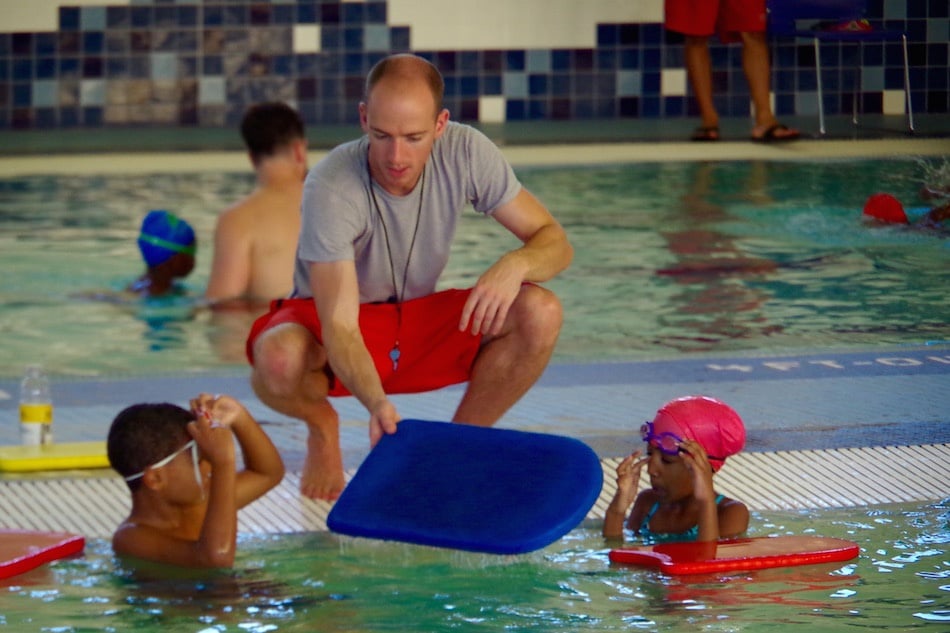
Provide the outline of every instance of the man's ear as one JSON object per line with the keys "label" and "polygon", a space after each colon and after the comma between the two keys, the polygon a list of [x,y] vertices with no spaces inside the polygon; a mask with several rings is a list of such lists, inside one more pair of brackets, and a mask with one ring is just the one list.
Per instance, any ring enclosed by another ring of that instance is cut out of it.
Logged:
{"label": "man's ear", "polygon": [[436,125],[435,138],[439,138],[445,130],[450,117],[450,113],[448,109],[443,108],[439,113],[436,120]]}

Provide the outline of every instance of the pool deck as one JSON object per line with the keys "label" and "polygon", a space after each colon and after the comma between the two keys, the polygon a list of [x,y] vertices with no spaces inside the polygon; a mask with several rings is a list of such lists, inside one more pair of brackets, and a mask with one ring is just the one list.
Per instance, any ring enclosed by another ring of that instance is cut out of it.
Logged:
{"label": "pool deck", "polygon": [[[754,353],[717,357],[698,355],[626,362],[551,365],[538,382],[501,420],[498,427],[573,436],[589,444],[601,457],[605,475],[603,491],[587,518],[599,520],[614,491],[613,470],[618,460],[639,445],[634,432],[665,400],[696,392],[717,397],[731,404],[746,421],[748,436],[745,452],[731,458],[715,479],[718,491],[742,499],[754,511],[860,506],[902,502],[930,502],[950,495],[950,339],[920,345],[843,351],[823,350],[791,353],[760,350]],[[304,424],[278,415],[262,404],[250,390],[245,367],[216,373],[114,377],[54,381],[55,416],[54,433],[57,442],[102,441],[115,414],[130,402],[169,401],[184,405],[199,391],[227,393],[241,399],[263,424],[283,455],[288,473],[281,485],[239,513],[239,528],[246,533],[279,533],[324,530],[331,504],[303,499],[297,491],[305,444]],[[558,144],[544,141],[503,148],[514,164],[730,159],[806,160],[818,157],[950,156],[946,123],[929,138],[908,138],[900,133],[809,140],[774,146],[724,141],[716,144],[660,143]],[[107,538],[129,510],[129,495],[123,482],[109,469],[0,474],[0,528],[73,531],[91,538]],[[186,154],[155,152],[136,155],[84,154],[84,145],[68,156],[35,155],[30,149],[0,157],[0,172],[12,176],[27,174],[181,170],[213,165],[215,169],[248,169],[243,152],[228,148],[219,156],[193,152]],[[341,418],[341,440],[348,478],[369,451],[365,411],[353,398],[335,399]],[[429,393],[393,397],[403,418],[449,420],[462,393],[461,385]],[[17,444],[16,380],[0,379],[0,445]],[[746,122],[735,122],[722,128],[741,138]]]}
{"label": "pool deck", "polygon": [[[753,511],[876,505],[895,502],[934,501],[950,496],[950,388],[950,343],[874,350],[783,355],[766,354],[590,364],[552,364],[532,390],[505,415],[497,427],[552,433],[578,438],[592,447],[602,459],[605,475],[603,491],[587,519],[600,520],[615,489],[612,472],[618,460],[638,446],[634,431],[666,400],[695,392],[715,396],[731,404],[745,419],[748,437],[745,452],[731,458],[716,477],[718,491],[744,500]],[[297,493],[305,443],[304,424],[276,414],[258,401],[249,387],[246,372],[175,376],[155,376],[55,382],[55,438],[61,442],[102,440],[114,415],[130,402],[170,401],[185,405],[198,391],[228,393],[242,400],[263,424],[284,457],[288,474],[279,486],[240,513],[240,530],[251,534],[326,530],[326,517],[332,504],[304,499]],[[105,539],[127,512],[130,504],[124,483],[108,469],[0,474],[0,528],[62,530]],[[354,398],[334,399],[341,416],[341,442],[349,479],[369,450],[365,412]],[[404,418],[449,420],[463,390],[461,385],[428,393],[393,397]],[[0,445],[17,443],[15,381],[0,380],[0,416],[9,422],[0,426]]]}

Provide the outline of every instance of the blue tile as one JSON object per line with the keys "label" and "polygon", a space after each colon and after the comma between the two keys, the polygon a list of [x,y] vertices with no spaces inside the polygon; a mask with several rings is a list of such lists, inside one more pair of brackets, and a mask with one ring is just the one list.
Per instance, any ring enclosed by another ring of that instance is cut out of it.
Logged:
{"label": "blue tile", "polygon": [[366,61],[365,54],[353,52],[355,53],[346,53],[344,57],[344,64],[343,69],[345,74],[361,77],[369,70]]}
{"label": "blue tile", "polygon": [[527,115],[526,109],[527,104],[524,100],[516,99],[508,99],[505,104],[506,116],[506,121],[515,121],[524,120]]}
{"label": "blue tile", "polygon": [[409,27],[392,27],[390,31],[390,39],[393,52],[406,52],[410,50],[410,31]]}
{"label": "blue tile", "polygon": [[554,72],[563,72],[571,70],[571,63],[572,55],[570,50],[562,49],[555,49],[551,51],[550,63],[551,61],[551,70]]}
{"label": "blue tile", "polygon": [[459,73],[460,72],[467,74],[477,75],[481,69],[481,57],[479,51],[460,51],[457,56]]}
{"label": "blue tile", "polygon": [[686,112],[685,97],[675,96],[673,97],[664,97],[662,101],[664,116],[671,117],[680,117],[685,116]]}
{"label": "blue tile", "polygon": [[58,104],[58,82],[54,80],[37,80],[32,83],[32,105],[35,107],[52,107]]}
{"label": "blue tile", "polygon": [[927,78],[926,87],[929,92],[947,91],[948,87],[948,73],[946,68],[932,68],[927,71]]}
{"label": "blue tile", "polygon": [[884,8],[883,17],[886,19],[902,19],[907,17],[907,0],[884,0],[883,10]]}
{"label": "blue tile", "polygon": [[24,59],[15,59],[12,60],[12,79],[15,81],[28,81],[34,78],[33,60],[28,58]]}
{"label": "blue tile", "polygon": [[122,56],[111,56],[106,58],[106,64],[105,73],[106,77],[111,79],[124,78],[128,78],[129,74],[130,62],[128,57]]}
{"label": "blue tile", "polygon": [[773,73],[773,88],[775,92],[792,92],[796,89],[795,72],[790,70],[781,70]]}
{"label": "blue tile", "polygon": [[594,76],[595,90],[594,94],[596,98],[603,99],[616,97],[617,87],[615,73],[610,73],[598,73]]}
{"label": "blue tile", "polygon": [[24,82],[21,82],[12,84],[12,105],[15,107],[30,107],[32,104],[32,93],[30,83]]}
{"label": "blue tile", "polygon": [[223,10],[223,21],[224,25],[237,26],[247,25],[249,22],[249,5],[239,4],[237,5],[224,5]]}
{"label": "blue tile", "polygon": [[84,31],[101,31],[105,29],[106,25],[106,10],[104,6],[85,6],[80,8],[80,29]]}
{"label": "blue tile", "polygon": [[605,24],[601,23],[596,25],[596,43],[598,47],[613,47],[619,45],[619,26],[616,24]]}
{"label": "blue tile", "polygon": [[293,55],[275,55],[271,61],[271,72],[277,75],[288,76],[294,76],[295,64],[295,60]]}
{"label": "blue tile", "polygon": [[640,55],[640,51],[637,49],[632,48],[628,49],[621,49],[619,56],[619,68],[627,70],[636,70],[642,68]]}
{"label": "blue tile", "polygon": [[642,93],[644,96],[653,95],[659,95],[661,90],[661,72],[644,71],[642,75]]}
{"label": "blue tile", "polygon": [[593,75],[590,73],[577,73],[573,75],[574,93],[576,95],[588,96],[593,94],[595,85]]}
{"label": "blue tile", "polygon": [[658,70],[662,68],[662,60],[661,49],[654,47],[643,49],[642,54],[643,70]]}
{"label": "blue tile", "polygon": [[550,77],[551,85],[551,94],[555,97],[569,97],[572,93],[572,84],[571,75],[564,73],[555,73]]}
{"label": "blue tile", "polygon": [[100,57],[83,57],[81,64],[81,73],[83,78],[98,78],[102,76],[103,69],[102,58]]}
{"label": "blue tile", "polygon": [[664,40],[664,29],[661,23],[648,23],[641,26],[640,34],[642,43],[648,45],[660,45]]}
{"label": "blue tile", "polygon": [[315,54],[300,54],[294,56],[296,68],[296,75],[301,76],[312,76],[317,74],[318,70],[318,56]]}
{"label": "blue tile", "polygon": [[525,71],[525,50],[511,50],[506,52],[504,58],[504,69],[511,71]]}
{"label": "blue tile", "polygon": [[106,28],[110,29],[123,28],[127,28],[131,25],[130,7],[126,6],[108,6],[106,9]]}
{"label": "blue tile", "polygon": [[551,72],[552,68],[551,52],[549,50],[534,49],[526,51],[526,70],[530,73],[546,73]]}
{"label": "blue tile", "polygon": [[34,124],[37,129],[49,129],[57,127],[58,123],[56,113],[56,109],[51,107],[34,108]]}
{"label": "blue tile", "polygon": [[330,51],[343,50],[343,29],[333,26],[323,26],[320,31],[321,45],[324,50]]}
{"label": "blue tile", "polygon": [[812,91],[817,89],[817,76],[814,68],[807,68],[797,71],[797,85],[799,91]]}
{"label": "blue tile", "polygon": [[526,98],[528,94],[528,84],[526,75],[522,72],[505,72],[503,76],[503,93],[509,100]]}
{"label": "blue tile", "polygon": [[386,24],[388,16],[387,7],[387,2],[367,2],[365,8],[365,23],[382,24]]}
{"label": "blue tile", "polygon": [[84,55],[97,55],[102,53],[104,49],[104,39],[102,31],[98,32],[84,32],[82,35],[82,51]]}
{"label": "blue tile", "polygon": [[36,79],[48,79],[55,78],[57,73],[57,61],[56,57],[40,57],[35,60],[35,66],[34,71]]}
{"label": "blue tile", "polygon": [[262,26],[271,24],[272,18],[273,6],[269,4],[254,3],[248,9],[248,24],[255,26]]}
{"label": "blue tile", "polygon": [[365,3],[353,3],[351,2],[342,4],[342,22],[346,25],[362,25],[365,20]]}
{"label": "blue tile", "polygon": [[[0,82],[4,82],[10,80],[10,61],[0,56]],[[0,98],[0,103],[2,103],[2,98]]]}
{"label": "blue tile", "polygon": [[640,42],[640,25],[627,23],[629,24],[621,24],[619,28],[618,39],[618,44],[621,46],[637,46]]}
{"label": "blue tile", "polygon": [[940,44],[936,43],[927,45],[927,66],[941,68],[945,71],[948,64],[948,60],[950,49],[947,44]]}
{"label": "blue tile", "polygon": [[198,7],[194,5],[178,5],[176,12],[176,18],[175,22],[178,27],[193,27],[198,25]]}
{"label": "blue tile", "polygon": [[481,78],[481,92],[483,95],[494,96],[498,96],[503,94],[502,89],[502,79],[500,75],[494,74],[490,74]]}
{"label": "blue tile", "polygon": [[616,49],[604,50],[600,49],[595,52],[595,68],[600,71],[612,71],[616,69],[618,64],[618,55]]}
{"label": "blue tile", "polygon": [[316,22],[316,10],[314,5],[310,3],[304,4],[296,4],[296,22],[303,24],[311,24]]}
{"label": "blue tile", "polygon": [[74,57],[59,57],[59,69],[58,74],[60,78],[78,77],[80,73],[79,59]]}
{"label": "blue tile", "polygon": [[863,51],[863,66],[882,66],[884,59],[884,49],[883,44],[877,43],[864,44]]}
{"label": "blue tile", "polygon": [[459,94],[464,98],[477,98],[480,94],[480,83],[477,75],[464,75],[460,77]]}
{"label": "blue tile", "polygon": [[[892,90],[903,89],[904,85],[904,73],[903,68],[888,68],[890,67],[884,69],[884,86],[885,90]],[[915,86],[920,84],[911,84]]]}
{"label": "blue tile", "polygon": [[334,100],[342,98],[343,94],[339,79],[333,78],[323,78],[319,80],[319,89],[322,97],[327,100]]}
{"label": "blue tile", "polygon": [[0,56],[5,56],[11,54],[11,37],[9,33],[0,33]]}
{"label": "blue tile", "polygon": [[130,14],[130,20],[132,28],[149,28],[152,26],[153,14],[152,7],[148,6],[140,6],[136,5],[131,7]]}
{"label": "blue tile", "polygon": [[950,16],[950,5],[944,0],[929,0],[928,7],[928,17],[933,18],[944,18]]}
{"label": "blue tile", "polygon": [[272,23],[276,25],[289,25],[294,24],[297,11],[295,5],[273,5]]}
{"label": "blue tile", "polygon": [[59,30],[66,31],[70,31],[79,30],[80,24],[80,7],[59,7]]}
{"label": "blue tile", "polygon": [[661,102],[659,96],[645,96],[640,99],[641,116],[645,118],[658,118],[661,114]]}
{"label": "blue tile", "polygon": [[220,5],[203,5],[201,9],[202,13],[202,23],[204,27],[215,26],[220,26],[224,24],[224,8]]}
{"label": "blue tile", "polygon": [[548,104],[546,100],[542,99],[532,99],[528,101],[528,118],[531,120],[541,120],[548,117]]}
{"label": "blue tile", "polygon": [[459,91],[458,79],[454,76],[449,75],[444,77],[444,86],[443,91],[445,102],[448,103],[449,99],[458,95]]}
{"label": "blue tile", "polygon": [[619,116],[623,118],[636,118],[640,116],[640,108],[639,97],[625,97],[620,99],[619,98],[618,111]]}
{"label": "blue tile", "polygon": [[101,127],[103,120],[103,107],[83,107],[81,111],[82,113],[82,122],[84,126],[95,127]]}
{"label": "blue tile", "polygon": [[913,20],[908,20],[906,26],[905,31],[909,41],[912,42],[923,42],[927,40],[928,34],[928,20],[924,19],[915,19]]}
{"label": "blue tile", "polygon": [[681,68],[685,66],[684,51],[683,47],[671,47],[667,46],[662,48],[662,68]]}
{"label": "blue tile", "polygon": [[348,51],[363,50],[363,27],[347,27],[343,29],[343,41],[344,49]]}
{"label": "blue tile", "polygon": [[548,76],[543,74],[532,74],[528,76],[528,92],[529,96],[534,97],[544,96],[548,94],[549,89]]}
{"label": "blue tile", "polygon": [[795,108],[795,97],[792,93],[787,95],[776,95],[775,100],[775,115],[779,117],[792,115],[796,115]]}

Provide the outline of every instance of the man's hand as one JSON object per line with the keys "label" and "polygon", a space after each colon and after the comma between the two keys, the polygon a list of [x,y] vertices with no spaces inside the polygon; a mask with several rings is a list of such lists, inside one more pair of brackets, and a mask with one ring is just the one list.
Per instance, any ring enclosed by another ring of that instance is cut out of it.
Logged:
{"label": "man's hand", "polygon": [[375,446],[384,434],[392,434],[396,432],[398,423],[400,418],[393,404],[387,398],[375,406],[370,412],[371,415],[369,425],[370,443],[371,447]]}
{"label": "man's hand", "polygon": [[514,253],[508,253],[500,259],[481,275],[471,292],[461,314],[459,325],[459,331],[470,330],[473,335],[481,334],[492,336],[500,334],[506,320],[509,309],[517,297],[524,279],[524,267],[519,263],[518,256]]}

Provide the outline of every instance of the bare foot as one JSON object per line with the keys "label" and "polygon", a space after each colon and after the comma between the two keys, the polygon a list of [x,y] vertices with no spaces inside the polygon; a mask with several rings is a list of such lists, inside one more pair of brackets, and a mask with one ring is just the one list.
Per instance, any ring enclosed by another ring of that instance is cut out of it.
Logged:
{"label": "bare foot", "polygon": [[301,493],[307,498],[332,501],[338,498],[345,485],[342,457],[338,437],[329,440],[319,433],[311,429],[307,443],[307,451],[300,484]]}

